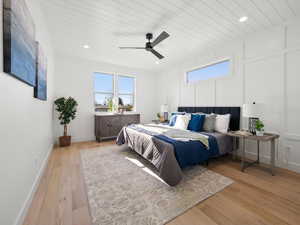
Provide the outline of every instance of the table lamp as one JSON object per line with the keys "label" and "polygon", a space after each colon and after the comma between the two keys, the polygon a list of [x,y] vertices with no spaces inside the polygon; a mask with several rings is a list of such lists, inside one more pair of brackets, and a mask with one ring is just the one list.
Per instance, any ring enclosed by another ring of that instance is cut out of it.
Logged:
{"label": "table lamp", "polygon": [[163,104],[162,106],[161,104],[161,113],[163,113],[164,119],[166,122],[168,119],[168,105],[167,104]]}
{"label": "table lamp", "polygon": [[258,104],[254,102],[250,104],[244,104],[243,107],[243,117],[248,118],[249,121],[248,126],[248,130],[252,133],[254,134],[256,129],[256,122],[258,121],[261,114],[261,104]]}

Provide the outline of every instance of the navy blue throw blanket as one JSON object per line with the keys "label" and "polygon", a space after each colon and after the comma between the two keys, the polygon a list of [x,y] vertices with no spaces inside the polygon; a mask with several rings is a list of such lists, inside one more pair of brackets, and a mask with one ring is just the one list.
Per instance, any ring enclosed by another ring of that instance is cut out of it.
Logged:
{"label": "navy blue throw blanket", "polygon": [[210,158],[215,157],[219,155],[219,150],[216,138],[213,136],[206,133],[203,135],[207,135],[209,137],[208,142],[209,140],[209,149],[207,149],[205,145],[202,142],[194,140],[186,141],[181,141],[170,138],[164,135],[155,133],[136,126],[131,126],[129,127],[139,131],[150,135],[173,145],[176,159],[177,159],[179,165],[182,169],[187,167],[189,166],[196,165],[202,163]]}

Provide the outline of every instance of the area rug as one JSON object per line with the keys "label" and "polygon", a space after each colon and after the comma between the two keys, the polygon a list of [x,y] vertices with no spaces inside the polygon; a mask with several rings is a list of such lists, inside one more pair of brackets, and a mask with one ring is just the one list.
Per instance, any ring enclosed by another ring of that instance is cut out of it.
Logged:
{"label": "area rug", "polygon": [[173,187],[169,186],[160,180],[153,171],[152,165],[128,148],[113,145],[91,150],[81,150],[82,166],[89,202],[93,225],[159,225],[164,224],[176,217],[195,205],[220,191],[229,185],[234,182],[230,179],[200,166],[196,166],[183,170],[184,178],[179,184]]}

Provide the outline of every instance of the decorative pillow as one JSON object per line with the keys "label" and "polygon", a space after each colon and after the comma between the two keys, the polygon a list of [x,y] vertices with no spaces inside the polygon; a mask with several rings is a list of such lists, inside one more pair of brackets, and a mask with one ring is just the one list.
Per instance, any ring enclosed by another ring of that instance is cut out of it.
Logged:
{"label": "decorative pillow", "polygon": [[202,131],[204,122],[205,120],[205,115],[203,114],[199,115],[201,114],[191,114],[191,118],[188,125],[188,130],[189,130],[197,132]]}
{"label": "decorative pillow", "polygon": [[188,115],[177,115],[176,120],[174,127],[175,128],[180,129],[184,129],[186,130],[188,126],[190,120],[190,116]]}
{"label": "decorative pillow", "polygon": [[223,115],[216,115],[215,130],[215,131],[223,133],[229,132],[228,131],[230,119],[231,114],[230,116],[230,114],[227,114]]}
{"label": "decorative pillow", "polygon": [[215,129],[215,123],[217,115],[213,114],[206,114],[205,119],[203,126],[203,131],[208,132],[213,132]]}
{"label": "decorative pillow", "polygon": [[172,115],[169,121],[169,126],[174,126],[176,121],[177,115]]}

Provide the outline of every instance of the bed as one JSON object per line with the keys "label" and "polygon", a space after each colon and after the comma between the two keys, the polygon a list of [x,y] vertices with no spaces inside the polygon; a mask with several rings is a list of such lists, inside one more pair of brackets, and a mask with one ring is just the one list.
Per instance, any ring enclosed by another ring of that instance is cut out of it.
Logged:
{"label": "bed", "polygon": [[[220,133],[214,132],[213,133],[184,131],[175,129],[166,125],[148,124],[140,124],[123,127],[117,138],[117,144],[121,145],[125,144],[153,164],[157,170],[158,174],[165,182],[171,186],[173,186],[179,183],[183,177],[182,170],[190,166],[206,162],[210,159],[229,153],[233,150],[233,144],[232,137]],[[229,126],[229,130],[239,130],[240,124],[240,107],[178,107],[178,112],[194,113],[201,112],[206,113],[227,114],[231,114],[231,118]]]}

